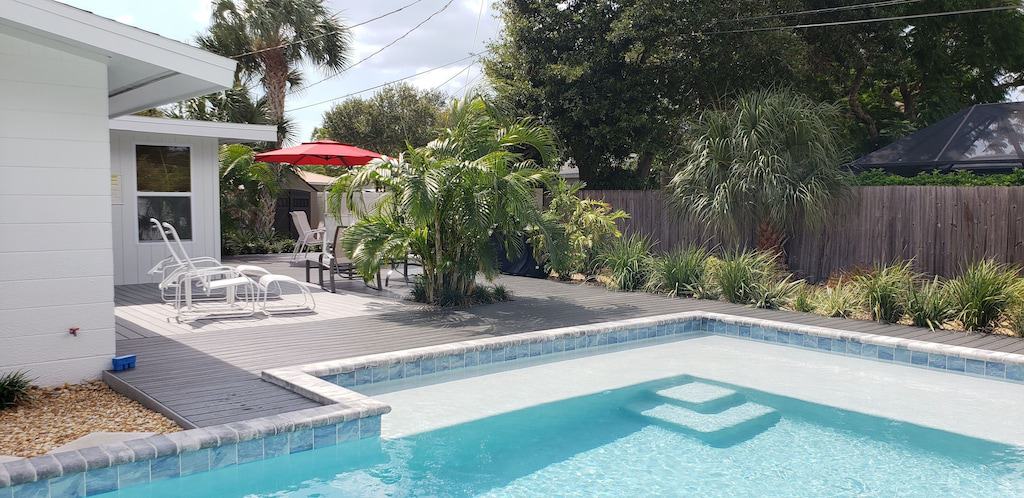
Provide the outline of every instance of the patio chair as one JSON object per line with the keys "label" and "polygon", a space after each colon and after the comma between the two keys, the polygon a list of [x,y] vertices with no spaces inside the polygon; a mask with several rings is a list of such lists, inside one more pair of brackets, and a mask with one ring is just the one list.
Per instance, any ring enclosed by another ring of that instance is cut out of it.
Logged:
{"label": "patio chair", "polygon": [[[317,260],[306,259],[305,265],[306,271],[306,281],[310,283],[310,271],[313,267],[317,268],[319,286],[323,289],[336,293],[336,276],[352,280],[362,278],[356,271],[354,263],[345,256],[340,243],[345,227],[339,225],[335,230],[334,236],[331,243],[325,246],[324,251],[320,253]],[[376,286],[367,285],[378,290],[382,289],[380,270],[376,276]],[[328,274],[330,287],[325,287],[324,271]]]}
{"label": "patio chair", "polygon": [[294,225],[298,234],[293,250],[292,261],[296,260],[299,254],[305,254],[309,249],[322,247],[324,240],[326,229],[323,228],[311,229],[306,213],[303,211],[293,211],[288,214],[290,214]]}
{"label": "patio chair", "polygon": [[[260,311],[269,316],[280,314],[312,312],[316,309],[315,301],[308,287],[290,276],[273,274],[261,267],[252,265],[238,265],[236,270],[250,279],[255,287],[255,302]],[[284,287],[296,288],[299,299],[293,297],[296,293],[288,294],[284,292]]]}
{"label": "patio chair", "polygon": [[206,269],[230,269],[218,260],[211,257],[190,257],[185,249],[175,228],[171,224],[151,218],[150,221],[160,235],[170,255],[151,268],[147,273],[161,276],[161,281],[159,285],[162,300],[169,303],[173,300],[171,292],[176,290],[179,275],[184,272],[193,271],[201,268]]}

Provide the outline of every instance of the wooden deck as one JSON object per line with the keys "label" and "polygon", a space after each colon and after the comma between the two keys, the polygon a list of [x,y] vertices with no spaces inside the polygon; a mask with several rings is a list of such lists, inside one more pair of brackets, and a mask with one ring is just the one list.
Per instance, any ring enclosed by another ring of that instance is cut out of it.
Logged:
{"label": "wooden deck", "polygon": [[[809,314],[755,309],[719,302],[669,298],[641,293],[614,293],[598,287],[515,277],[502,277],[499,281],[514,292],[515,301],[462,310],[432,310],[394,298],[407,289],[400,281],[384,292],[369,289],[359,282],[349,282],[339,294],[317,294],[318,307],[324,306],[324,315],[215,323],[185,328],[166,321],[172,312],[167,305],[158,304],[155,286],[118,287],[115,292],[117,301],[118,354],[138,354],[138,368],[106,376],[113,387],[161,411],[186,426],[207,426],[316,406],[314,402],[259,379],[265,369],[521,332],[684,311],[702,310],[973,347],[983,349],[1024,354],[1024,340],[1002,336],[940,331],[852,320],[832,319]],[[272,258],[257,263],[301,278],[302,269],[289,267]]]}

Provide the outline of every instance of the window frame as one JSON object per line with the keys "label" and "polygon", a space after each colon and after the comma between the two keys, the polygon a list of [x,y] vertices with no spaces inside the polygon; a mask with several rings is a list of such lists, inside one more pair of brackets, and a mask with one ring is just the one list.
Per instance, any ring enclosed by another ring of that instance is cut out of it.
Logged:
{"label": "window frame", "polygon": [[[191,229],[189,238],[180,238],[183,243],[193,243],[196,237],[195,228],[195,203],[194,194],[196,190],[195,177],[195,153],[196,145],[191,143],[166,141],[146,140],[144,141],[131,141],[130,148],[132,171],[132,177],[134,196],[132,207],[134,214],[133,218],[137,224],[139,219],[139,199],[149,197],[188,197],[189,216]],[[138,186],[138,146],[186,148],[188,150],[189,164],[189,192],[161,192],[139,191]],[[144,245],[156,243],[163,244],[163,239],[151,240],[141,240],[139,227],[135,225],[134,229],[136,243]]]}

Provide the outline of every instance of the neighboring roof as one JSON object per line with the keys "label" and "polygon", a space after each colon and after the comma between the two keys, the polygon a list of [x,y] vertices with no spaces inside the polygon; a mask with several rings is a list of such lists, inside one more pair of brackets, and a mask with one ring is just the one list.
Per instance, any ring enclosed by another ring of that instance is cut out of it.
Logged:
{"label": "neighboring roof", "polygon": [[1024,166],[1024,102],[974,105],[852,162],[851,167],[861,170],[879,168],[900,173],[910,173],[935,169],[946,170],[950,169],[984,171],[1005,170]]}
{"label": "neighboring roof", "polygon": [[212,53],[51,0],[0,0],[0,32],[59,50],[104,62],[108,67],[109,114],[114,117],[199,95],[208,94],[232,86],[236,61]]}
{"label": "neighboring roof", "polygon": [[327,186],[333,183],[338,178],[309,171],[301,170],[301,169],[297,171],[299,176],[309,184],[315,187]]}
{"label": "neighboring roof", "polygon": [[275,126],[216,122],[138,116],[130,115],[109,120],[109,126],[111,130],[218,138],[221,143],[254,142],[273,142],[277,140],[277,130]]}

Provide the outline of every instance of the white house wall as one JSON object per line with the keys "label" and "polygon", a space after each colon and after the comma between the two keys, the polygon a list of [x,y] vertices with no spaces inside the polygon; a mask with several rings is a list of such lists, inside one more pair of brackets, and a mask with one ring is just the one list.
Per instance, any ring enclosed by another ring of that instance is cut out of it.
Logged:
{"label": "white house wall", "polygon": [[[51,385],[98,377],[114,353],[113,279],[111,231],[107,72],[105,63],[0,34],[0,155],[0,372],[26,369],[38,384]],[[78,327],[77,337],[69,333],[71,327]]]}
{"label": "white house wall", "polygon": [[114,279],[115,284],[134,284],[160,281],[158,277],[147,274],[148,270],[170,254],[162,241],[138,241],[137,226],[137,206],[135,145],[148,145],[189,146],[191,154],[191,201],[193,232],[193,241],[182,241],[190,257],[205,256],[220,257],[219,180],[218,169],[218,143],[216,138],[195,137],[122,131],[110,131],[111,174],[120,176],[123,204],[112,204]]}

